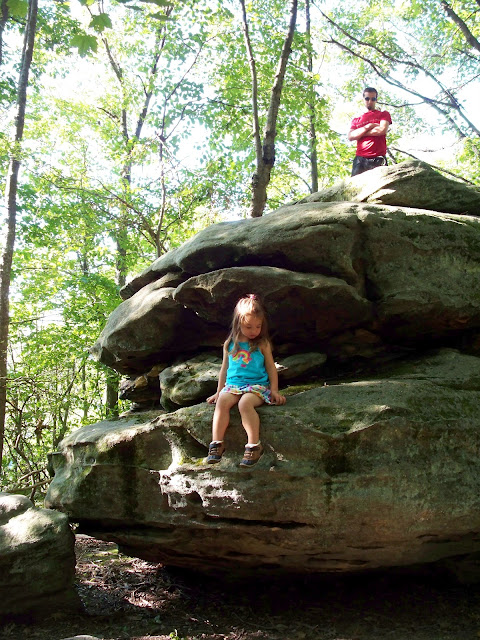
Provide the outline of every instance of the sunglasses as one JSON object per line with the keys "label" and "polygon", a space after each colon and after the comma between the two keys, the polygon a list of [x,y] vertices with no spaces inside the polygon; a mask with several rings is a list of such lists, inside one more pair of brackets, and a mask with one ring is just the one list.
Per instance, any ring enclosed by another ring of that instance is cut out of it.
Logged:
{"label": "sunglasses", "polygon": [[368,97],[364,97],[365,100],[367,101],[371,101],[375,102],[377,100],[376,96],[375,98]]}

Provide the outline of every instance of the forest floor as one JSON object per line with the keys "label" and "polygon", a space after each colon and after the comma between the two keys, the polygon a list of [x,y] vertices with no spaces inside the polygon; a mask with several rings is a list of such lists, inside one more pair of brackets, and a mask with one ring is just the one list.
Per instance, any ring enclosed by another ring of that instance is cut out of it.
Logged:
{"label": "forest floor", "polygon": [[77,563],[77,588],[85,611],[75,615],[60,612],[41,621],[9,623],[0,628],[1,640],[58,640],[77,635],[88,635],[104,640],[385,640],[472,640],[480,638],[480,585],[465,586],[431,573],[375,573],[349,576],[293,578],[281,577],[266,579],[253,575],[249,581],[228,581],[166,569],[162,566],[119,554],[115,545],[77,534],[76,541]]}

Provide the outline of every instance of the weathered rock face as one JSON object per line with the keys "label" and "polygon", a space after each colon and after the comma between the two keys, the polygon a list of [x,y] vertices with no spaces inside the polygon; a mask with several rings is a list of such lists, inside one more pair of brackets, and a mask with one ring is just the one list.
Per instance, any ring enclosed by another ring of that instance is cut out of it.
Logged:
{"label": "weathered rock face", "polygon": [[65,514],[50,510],[36,508],[25,496],[0,493],[0,617],[27,614],[38,616],[45,615],[59,610],[80,611],[81,603],[73,587],[75,571],[74,537]]}
{"label": "weathered rock face", "polygon": [[448,349],[417,359],[390,365],[374,377],[357,382],[318,387],[291,396],[284,407],[260,407],[265,454],[253,470],[238,468],[245,438],[236,413],[226,437],[227,450],[222,462],[213,467],[204,463],[209,441],[213,408],[205,403],[155,418],[136,416],[85,427],[64,440],[54,462],[56,474],[48,492],[48,504],[73,516],[89,534],[118,542],[122,551],[148,559],[207,570],[254,568],[318,571],[347,571],[431,561],[480,549],[480,476],[478,472],[480,380],[480,359]]}
{"label": "weathered rock face", "polygon": [[[158,280],[160,287],[177,287],[186,277],[230,266],[253,265],[266,265],[290,268],[292,264],[301,272],[311,271],[343,277],[342,272],[354,276],[346,261],[351,252],[350,235],[345,227],[346,221],[341,219],[337,225],[331,218],[325,221],[321,234],[315,233],[320,222],[315,220],[310,212],[316,210],[302,206],[292,211],[291,206],[321,202],[325,203],[346,202],[377,204],[411,208],[456,214],[480,215],[480,191],[444,177],[426,164],[418,161],[408,161],[396,165],[378,168],[340,182],[331,188],[310,195],[275,212],[294,211],[292,216],[286,216],[284,225],[277,217],[273,221],[270,215],[259,219],[216,225],[200,233],[181,247],[159,258],[148,268],[124,287],[121,293],[123,299],[127,299],[151,282]],[[316,211],[341,212],[345,209],[326,208]],[[367,211],[375,212],[380,210],[368,206]]]}
{"label": "weathered rock face", "polygon": [[152,369],[141,375],[135,375],[124,378],[120,381],[119,390],[119,398],[123,400],[131,400],[134,405],[143,408],[152,408],[159,403],[160,393],[160,385],[159,376],[166,367],[166,365],[155,365]]}
{"label": "weathered rock face", "polygon": [[[158,282],[152,282],[130,299],[121,304],[111,315],[101,337],[92,350],[93,354],[109,366],[123,373],[143,372],[150,369],[160,361],[172,361],[178,354],[179,349],[186,353],[194,351],[200,347],[214,344],[218,339],[218,331],[201,320],[194,312],[177,303],[173,298],[174,289],[161,287]],[[183,335],[177,327],[184,327]]]}
{"label": "weathered rock face", "polygon": [[217,355],[203,354],[164,370],[160,376],[160,383],[162,391],[162,405],[168,409],[176,409],[180,407],[195,404],[199,398],[204,399],[216,391],[222,359]]}
{"label": "weathered rock face", "polygon": [[[225,336],[234,304],[239,295],[254,290],[265,298],[276,356],[290,356],[303,351],[319,351],[338,361],[359,357],[369,359],[421,344],[426,340],[440,341],[480,327],[480,218],[373,204],[307,202],[283,208],[263,218],[213,225],[178,249],[158,259],[147,272],[130,284],[131,291],[149,281],[115,310],[93,349],[94,356],[123,373],[138,376],[160,362],[168,364],[192,358],[200,351],[218,350]],[[178,284],[175,288],[159,286],[170,272],[176,274]]]}
{"label": "weathered rock face", "polygon": [[[480,444],[480,221],[479,192],[445,179],[418,162],[376,169],[258,219],[213,225],[179,248],[163,256],[124,289],[125,300],[113,313],[92,351],[98,359],[129,376],[121,392],[145,407],[160,403],[163,408],[85,427],[64,440],[54,458],[55,474],[46,503],[69,514],[87,533],[118,542],[123,550],[144,558],[207,570],[259,567],[306,571],[344,571],[425,562],[479,551],[480,530],[478,452]],[[249,291],[264,296],[281,385],[302,385],[288,388],[286,406],[259,408],[264,456],[252,470],[238,468],[245,439],[237,411],[233,409],[224,460],[213,468],[203,463],[211,433],[212,407],[203,401],[215,390],[221,352],[236,299]]]}
{"label": "weathered rock face", "polygon": [[309,195],[298,203],[343,201],[362,202],[419,208],[441,212],[475,215],[480,215],[480,190],[446,178],[421,161],[410,161],[391,166],[380,167],[373,173],[369,171],[338,183],[331,188]]}

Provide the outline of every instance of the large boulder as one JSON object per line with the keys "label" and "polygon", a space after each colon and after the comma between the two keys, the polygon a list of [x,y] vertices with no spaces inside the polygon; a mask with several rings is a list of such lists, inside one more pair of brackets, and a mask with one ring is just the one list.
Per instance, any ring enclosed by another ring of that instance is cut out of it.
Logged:
{"label": "large boulder", "polygon": [[47,615],[59,610],[75,612],[80,610],[81,604],[73,586],[75,571],[74,537],[66,515],[52,510],[36,508],[26,496],[0,493],[0,617],[32,615],[36,617]]}
{"label": "large boulder", "polygon": [[[100,361],[129,376],[121,385],[122,395],[136,401],[136,409],[162,405],[160,410],[128,414],[119,420],[90,425],[67,437],[53,456],[55,477],[48,491],[47,504],[68,514],[88,534],[117,542],[122,550],[146,559],[203,570],[274,569],[305,571],[347,571],[428,562],[479,552],[480,529],[478,453],[480,442],[480,225],[478,191],[442,177],[423,164],[412,162],[371,171],[260,218],[216,224],[157,260],[122,290],[124,300],[114,312],[91,351]],[[203,400],[215,390],[221,355],[235,300],[252,291],[264,297],[281,386],[288,385],[286,406],[260,406],[261,434],[266,453],[253,469],[238,468],[245,439],[237,408],[233,408],[223,461],[215,466],[205,464],[214,408]]]}
{"label": "large boulder", "polygon": [[346,571],[429,562],[480,550],[480,475],[478,471],[478,452],[480,445],[480,359],[454,350],[443,350],[389,365],[375,375],[353,382],[314,387],[292,394],[284,407],[263,406],[259,410],[265,454],[255,468],[246,470],[238,467],[245,439],[237,411],[233,411],[223,462],[215,466],[205,464],[213,407],[204,403],[156,417],[133,416],[82,428],[64,440],[54,458],[55,477],[47,494],[47,505],[67,513],[88,534],[119,543],[121,551],[150,560],[203,570],[278,569],[301,571]]}
{"label": "large boulder", "polygon": [[[278,209],[275,214],[289,210],[294,214],[285,218],[284,225],[268,216],[258,219],[216,225],[198,234],[179,248],[169,252],[155,261],[138,276],[132,279],[121,291],[122,298],[126,300],[148,283],[158,280],[161,287],[175,287],[186,279],[185,274],[195,275],[228,266],[253,265],[261,264],[295,269],[306,260],[308,265],[299,271],[318,271],[309,267],[320,261],[319,272],[344,277],[352,284],[347,275],[355,280],[355,276],[341,258],[350,255],[349,231],[342,224],[338,225],[331,219],[324,221],[330,228],[322,230],[322,240],[315,240],[315,220],[309,215],[310,209],[303,206],[293,209],[292,205],[306,205],[317,202],[331,203],[338,202],[364,203],[421,209],[454,214],[480,215],[480,190],[444,176],[425,163],[415,159],[397,164],[378,168],[339,182],[333,186]],[[316,251],[315,242],[320,245]]]}
{"label": "large boulder", "polygon": [[[160,403],[168,410],[175,410],[182,406],[188,406],[200,402],[216,392],[222,359],[217,353],[202,353],[188,360],[179,362],[168,367],[155,367],[144,375],[123,379],[120,384],[120,399],[130,399],[132,403],[130,411],[146,410],[151,409]],[[326,354],[317,352],[305,352],[279,359],[276,365],[279,377],[280,384],[317,377],[327,359]]]}
{"label": "large boulder", "polygon": [[161,400],[164,407],[168,409],[178,409],[179,407],[192,405],[215,393],[217,387],[222,358],[217,355],[207,354],[202,354],[196,357],[165,369],[160,376],[160,383],[162,391]]}
{"label": "large boulder", "polygon": [[108,319],[107,324],[101,335],[91,350],[95,357],[109,366],[123,373],[144,372],[166,358],[174,359],[178,355],[179,345],[184,353],[196,350],[200,346],[209,346],[218,342],[219,331],[201,320],[195,313],[177,302],[173,298],[174,289],[170,287],[161,287],[158,282],[152,282],[128,300],[117,307]]}
{"label": "large boulder", "polygon": [[457,180],[450,179],[435,170],[428,164],[417,160],[413,160],[389,166],[384,166],[338,182],[334,186],[312,194],[299,201],[299,203],[344,201],[361,202],[427,209],[440,212],[474,215],[480,215],[480,189],[465,184]]}
{"label": "large boulder", "polygon": [[[164,369],[160,375],[161,397],[162,406],[170,410],[174,410],[180,407],[193,405],[203,401],[209,396],[214,394],[217,388],[222,358],[214,354],[203,353],[193,358]],[[326,354],[315,352],[306,352],[280,359],[276,364],[280,385],[301,380],[305,381],[313,377],[317,378],[327,358]]]}
{"label": "large boulder", "polygon": [[232,310],[239,296],[238,292],[252,290],[261,294],[271,319],[273,340],[280,344],[294,341],[298,344],[312,344],[312,338],[318,342],[336,332],[372,321],[373,310],[370,302],[343,280],[312,273],[300,273],[274,267],[235,267],[210,272],[189,279],[175,290],[174,299],[212,323],[223,324],[226,328],[230,326]]}
{"label": "large boulder", "polygon": [[324,352],[338,360],[366,354],[374,341],[373,354],[386,353],[417,345],[425,340],[440,340],[480,327],[480,218],[369,204],[315,202],[290,206],[262,218],[213,225],[175,251],[157,260],[152,266],[149,277],[164,276],[163,269],[175,268],[183,273],[183,280],[176,288],[157,288],[157,280],[146,285],[113,312],[93,349],[94,355],[106,364],[124,373],[143,373],[159,362],[173,363],[183,356],[188,359],[201,349],[219,348],[224,339],[234,303],[240,295],[253,290],[265,298],[276,352],[285,356],[308,350]]}

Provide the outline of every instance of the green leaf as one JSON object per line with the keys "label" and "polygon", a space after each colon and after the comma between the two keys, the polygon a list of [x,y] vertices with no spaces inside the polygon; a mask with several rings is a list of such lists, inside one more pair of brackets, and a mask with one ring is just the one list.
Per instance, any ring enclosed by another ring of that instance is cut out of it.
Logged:
{"label": "green leaf", "polygon": [[110,18],[108,14],[104,13],[100,13],[98,16],[94,16],[91,21],[90,26],[98,32],[101,33],[106,29],[112,29],[112,23]]}
{"label": "green leaf", "polygon": [[159,20],[166,21],[172,20],[171,16],[166,16],[166,15],[159,12],[157,12],[152,14],[151,13],[151,17],[155,18]]}
{"label": "green leaf", "polygon": [[90,6],[94,4],[95,0],[79,0],[80,4],[83,6]]}
{"label": "green leaf", "polygon": [[133,3],[137,2],[141,2],[145,3],[154,4],[160,7],[169,7],[173,5],[173,2],[170,0],[115,0],[119,3],[129,5],[129,8],[138,10],[139,8]]}
{"label": "green leaf", "polygon": [[28,9],[28,4],[27,0],[7,0],[7,6],[10,14],[15,17],[20,18],[26,17]]}
{"label": "green leaf", "polygon": [[166,0],[139,0],[137,1],[152,4],[163,7],[167,7],[172,6],[173,2]]}
{"label": "green leaf", "polygon": [[71,42],[71,46],[77,48],[79,53],[82,57],[86,56],[90,51],[95,52],[97,51],[97,39],[93,36],[78,34],[72,38]]}

